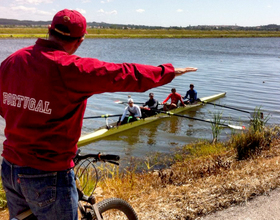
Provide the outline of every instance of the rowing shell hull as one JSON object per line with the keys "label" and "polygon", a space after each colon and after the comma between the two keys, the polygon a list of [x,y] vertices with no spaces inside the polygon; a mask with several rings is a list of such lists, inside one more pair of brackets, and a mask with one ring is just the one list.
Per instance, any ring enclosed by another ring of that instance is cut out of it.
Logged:
{"label": "rowing shell hull", "polygon": [[[80,138],[78,142],[78,146],[81,146],[97,140],[114,134],[128,130],[132,128],[147,124],[159,119],[169,117],[167,114],[161,113],[150,117],[129,123],[114,127],[109,129],[105,128],[102,128],[81,137]],[[214,101],[225,96],[226,95],[225,91],[224,93],[221,93],[214,95],[206,97],[200,98],[201,102],[199,102],[195,104],[188,105],[184,107],[180,107],[169,111],[175,114],[189,110],[199,106],[203,105],[203,101],[209,102]]]}

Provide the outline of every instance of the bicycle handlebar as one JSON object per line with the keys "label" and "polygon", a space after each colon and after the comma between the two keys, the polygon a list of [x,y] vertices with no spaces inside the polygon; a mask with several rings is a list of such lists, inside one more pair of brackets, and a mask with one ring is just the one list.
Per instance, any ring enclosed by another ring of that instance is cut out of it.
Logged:
{"label": "bicycle handlebar", "polygon": [[78,164],[78,162],[84,159],[90,158],[94,158],[97,161],[102,161],[107,162],[105,161],[109,162],[118,161],[120,160],[120,157],[118,155],[106,154],[99,154],[101,153],[96,154],[92,154],[80,155],[80,148],[77,152],[77,153],[74,159],[74,163],[77,164]]}
{"label": "bicycle handlebar", "polygon": [[117,161],[121,158],[118,155],[104,154],[105,155],[101,154],[88,154],[84,155],[79,155],[77,156],[79,160],[90,158],[93,158],[99,161],[111,161],[109,160],[116,161]]}

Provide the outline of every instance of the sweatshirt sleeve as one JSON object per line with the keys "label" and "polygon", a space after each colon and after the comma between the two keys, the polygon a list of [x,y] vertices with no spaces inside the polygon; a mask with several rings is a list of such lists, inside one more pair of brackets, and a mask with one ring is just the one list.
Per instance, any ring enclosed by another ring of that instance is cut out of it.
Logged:
{"label": "sweatshirt sleeve", "polygon": [[92,58],[83,58],[73,55],[63,56],[58,60],[61,76],[68,90],[72,93],[70,97],[77,95],[87,97],[92,96],[90,95],[106,92],[143,92],[155,87],[164,85],[172,81],[175,76],[174,67],[170,64],[165,64],[157,66],[129,63],[123,63],[119,64],[100,61]]}

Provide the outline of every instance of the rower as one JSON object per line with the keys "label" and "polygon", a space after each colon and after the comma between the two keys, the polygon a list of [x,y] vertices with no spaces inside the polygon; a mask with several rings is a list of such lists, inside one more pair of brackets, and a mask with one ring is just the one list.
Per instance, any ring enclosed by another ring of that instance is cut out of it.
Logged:
{"label": "rower", "polygon": [[[168,96],[162,103],[164,106],[163,110],[165,111],[173,109],[178,107],[178,102],[180,101],[182,106],[186,106],[183,100],[181,95],[178,93],[177,93],[175,88],[173,88],[172,87],[171,92]],[[170,98],[171,100],[171,104],[166,104],[166,103]]]}
{"label": "rower", "polygon": [[[134,102],[132,98],[129,98],[128,101],[128,105],[125,109],[123,114],[119,121],[118,120],[117,125],[125,124],[131,122],[135,121],[140,120],[141,116],[142,116],[141,111],[139,106],[134,104]],[[127,113],[130,116],[126,117]]]}
{"label": "rower", "polygon": [[197,101],[198,100],[197,97],[197,92],[198,91],[194,90],[194,85],[192,84],[190,84],[190,88],[186,93],[185,97],[181,97],[184,99],[187,99],[189,95],[189,99],[183,102],[186,104],[191,104]]}
{"label": "rower", "polygon": [[149,93],[149,100],[144,103],[143,106],[140,107],[142,115],[143,118],[151,116],[156,114],[157,112],[158,107],[159,103],[155,98],[154,100],[154,93]]}

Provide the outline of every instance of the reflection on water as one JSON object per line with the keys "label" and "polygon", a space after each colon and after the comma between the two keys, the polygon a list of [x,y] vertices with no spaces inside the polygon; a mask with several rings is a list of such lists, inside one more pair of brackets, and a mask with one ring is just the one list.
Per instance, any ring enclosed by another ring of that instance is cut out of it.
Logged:
{"label": "reflection on water", "polygon": [[179,128],[179,123],[182,121],[177,117],[171,117],[169,118],[167,119],[169,120],[165,120],[165,129],[164,131],[172,134],[177,133],[177,132]]}

